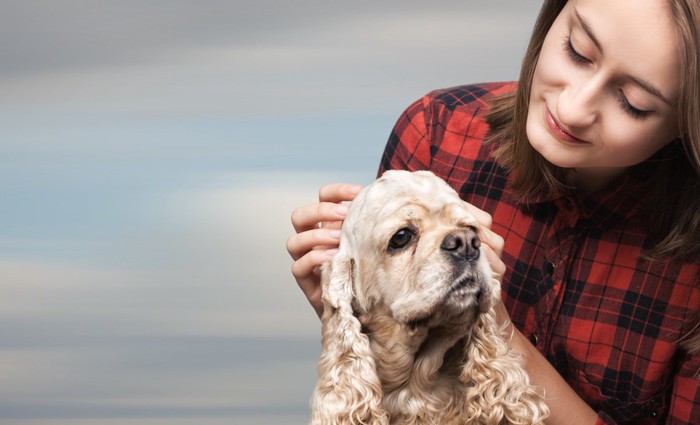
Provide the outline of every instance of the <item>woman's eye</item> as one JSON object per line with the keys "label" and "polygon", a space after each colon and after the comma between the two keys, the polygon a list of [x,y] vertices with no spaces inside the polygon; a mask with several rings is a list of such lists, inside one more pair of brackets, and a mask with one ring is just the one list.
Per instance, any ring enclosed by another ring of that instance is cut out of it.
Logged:
{"label": "woman's eye", "polygon": [[566,53],[567,53],[571,60],[579,64],[586,64],[590,63],[590,60],[584,56],[578,53],[571,43],[571,37],[567,36],[564,41],[564,49]]}
{"label": "woman's eye", "polygon": [[650,111],[641,110],[631,105],[625,96],[624,93],[620,92],[618,98],[619,103],[622,109],[630,116],[635,119],[642,119],[649,115]]}
{"label": "woman's eye", "polygon": [[409,244],[414,238],[415,234],[413,230],[409,228],[402,228],[393,235],[389,242],[389,249],[394,250],[398,250],[403,248]]}

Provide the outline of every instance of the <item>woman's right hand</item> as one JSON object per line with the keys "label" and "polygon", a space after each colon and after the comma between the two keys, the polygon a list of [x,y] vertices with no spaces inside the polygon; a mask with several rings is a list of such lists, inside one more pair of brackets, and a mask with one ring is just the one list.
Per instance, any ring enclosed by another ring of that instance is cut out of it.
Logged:
{"label": "woman's right hand", "polygon": [[319,316],[323,310],[321,299],[320,266],[331,258],[337,250],[340,237],[340,228],[349,207],[343,201],[352,201],[361,190],[362,186],[347,184],[331,184],[322,187],[319,192],[319,203],[295,209],[292,213],[291,220],[296,233],[287,240],[287,249],[294,262],[292,266],[292,273],[303,292]]}

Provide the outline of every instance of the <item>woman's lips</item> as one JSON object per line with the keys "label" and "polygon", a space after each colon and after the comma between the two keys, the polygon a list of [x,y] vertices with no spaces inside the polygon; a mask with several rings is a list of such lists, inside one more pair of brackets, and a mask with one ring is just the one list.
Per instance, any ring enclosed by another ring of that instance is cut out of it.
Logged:
{"label": "woman's lips", "polygon": [[557,138],[562,141],[574,144],[583,144],[588,143],[574,136],[562,129],[547,108],[545,108],[545,116],[547,124],[551,133]]}

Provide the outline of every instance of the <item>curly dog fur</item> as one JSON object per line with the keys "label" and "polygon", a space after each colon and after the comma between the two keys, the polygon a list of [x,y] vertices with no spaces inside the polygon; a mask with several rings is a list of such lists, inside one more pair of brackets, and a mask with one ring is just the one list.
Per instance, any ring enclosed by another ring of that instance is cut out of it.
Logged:
{"label": "curly dog fur", "polygon": [[484,256],[479,255],[479,225],[466,206],[446,183],[429,172],[389,171],[363,191],[352,203],[343,227],[339,251],[324,268],[322,278],[324,312],[322,318],[322,351],[319,366],[319,379],[312,400],[312,424],[541,424],[549,412],[539,391],[531,386],[516,354],[509,350],[506,338],[496,322],[494,303],[500,295],[500,283],[493,275]]}

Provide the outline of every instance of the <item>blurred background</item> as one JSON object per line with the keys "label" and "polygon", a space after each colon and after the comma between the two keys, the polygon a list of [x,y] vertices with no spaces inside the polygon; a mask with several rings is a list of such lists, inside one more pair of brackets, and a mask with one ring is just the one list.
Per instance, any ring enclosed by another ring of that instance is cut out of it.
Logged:
{"label": "blurred background", "polygon": [[291,277],[285,241],[292,233],[289,217],[292,208],[314,202],[320,185],[338,181],[365,184],[373,180],[385,142],[396,119],[406,106],[430,90],[466,83],[517,79],[518,68],[540,1],[471,1],[195,0],[0,0],[0,424],[34,425],[93,424],[296,424],[308,421],[308,403],[316,377],[320,323]]}

